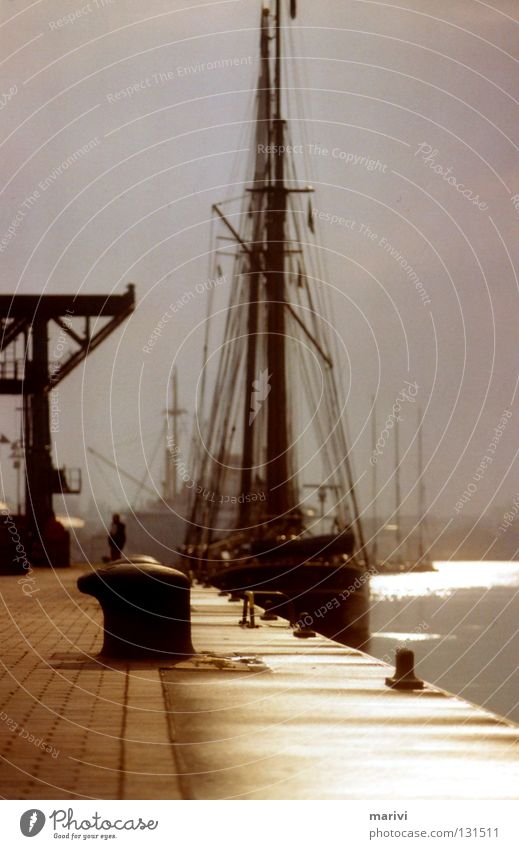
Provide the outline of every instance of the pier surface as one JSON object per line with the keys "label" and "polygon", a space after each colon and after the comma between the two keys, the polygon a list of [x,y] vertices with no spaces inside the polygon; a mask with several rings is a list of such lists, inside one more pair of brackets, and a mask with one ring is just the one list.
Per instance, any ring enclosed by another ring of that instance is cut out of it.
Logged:
{"label": "pier surface", "polygon": [[180,662],[104,662],[96,657],[102,643],[102,617],[98,602],[77,592],[76,580],[84,570],[76,567],[59,571],[37,570],[33,597],[24,595],[16,577],[0,577],[2,605],[0,712],[0,796],[9,799],[229,799],[510,799],[519,797],[519,727],[430,686],[420,693],[389,690],[383,682],[393,670],[374,658],[322,638],[296,639],[285,621],[261,622],[255,630],[238,626],[242,607],[210,589],[192,589],[193,644],[200,656]]}

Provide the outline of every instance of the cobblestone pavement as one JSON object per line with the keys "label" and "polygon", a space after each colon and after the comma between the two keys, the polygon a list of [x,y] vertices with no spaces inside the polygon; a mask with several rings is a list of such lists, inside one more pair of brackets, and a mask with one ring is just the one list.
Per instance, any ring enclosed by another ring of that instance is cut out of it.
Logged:
{"label": "cobblestone pavement", "polygon": [[97,602],[80,594],[75,587],[80,568],[57,571],[41,570],[35,572],[37,592],[30,596],[22,594],[17,577],[5,576],[0,577],[0,592],[2,606],[0,708],[0,750],[3,762],[0,772],[0,795],[4,798],[30,799],[45,798],[178,798],[176,772],[165,714],[163,690],[157,668],[135,668],[121,664],[106,666],[94,659],[102,644],[102,616]]}

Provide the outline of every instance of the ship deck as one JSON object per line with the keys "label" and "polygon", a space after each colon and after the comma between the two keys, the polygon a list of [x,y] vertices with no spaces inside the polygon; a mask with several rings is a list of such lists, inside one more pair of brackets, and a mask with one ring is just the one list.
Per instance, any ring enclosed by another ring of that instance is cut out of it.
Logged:
{"label": "ship deck", "polygon": [[383,662],[323,638],[297,639],[284,621],[262,622],[256,630],[238,626],[242,607],[210,589],[192,589],[193,643],[200,657],[174,665],[166,662],[103,663],[96,658],[102,642],[102,615],[96,601],[77,592],[76,581],[83,570],[77,569],[35,572],[34,596],[24,596],[16,577],[2,576],[2,681],[0,691],[0,796],[10,799],[232,799],[510,799],[519,796],[519,727],[433,687],[414,692],[393,691],[383,681],[392,671]]}

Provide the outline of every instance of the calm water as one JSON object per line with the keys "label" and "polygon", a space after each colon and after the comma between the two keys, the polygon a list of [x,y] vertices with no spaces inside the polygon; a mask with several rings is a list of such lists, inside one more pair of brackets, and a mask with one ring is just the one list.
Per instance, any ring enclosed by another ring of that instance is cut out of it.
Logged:
{"label": "calm water", "polygon": [[519,562],[435,562],[438,572],[376,577],[371,580],[372,600],[372,639],[369,652],[392,663],[395,647],[403,645],[414,650],[417,674],[439,686],[511,719],[519,723]]}

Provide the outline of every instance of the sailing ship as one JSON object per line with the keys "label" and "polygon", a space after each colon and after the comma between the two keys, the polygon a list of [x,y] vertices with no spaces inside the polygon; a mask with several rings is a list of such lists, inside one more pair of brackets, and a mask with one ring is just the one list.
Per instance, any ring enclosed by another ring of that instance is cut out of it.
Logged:
{"label": "sailing ship", "polygon": [[[205,369],[197,413],[201,431],[193,464],[192,499],[183,553],[184,564],[196,578],[236,597],[252,590],[259,603],[295,623],[301,622],[348,645],[365,646],[368,638],[369,565],[360,520],[340,389],[342,372],[337,339],[329,318],[329,290],[323,277],[309,196],[313,189],[297,180],[289,122],[284,118],[283,1],[278,0],[269,8],[262,8],[260,24],[260,67],[256,95],[250,178],[238,208],[234,199],[213,205],[215,232],[214,269],[223,255],[232,253],[232,279],[212,398],[207,401]],[[325,492],[331,492],[333,504],[320,515],[310,506],[312,496],[323,500]],[[305,474],[320,478],[310,494],[305,494]],[[209,361],[209,330],[204,347],[204,363]],[[290,16],[296,17],[296,3],[290,2]]]}

